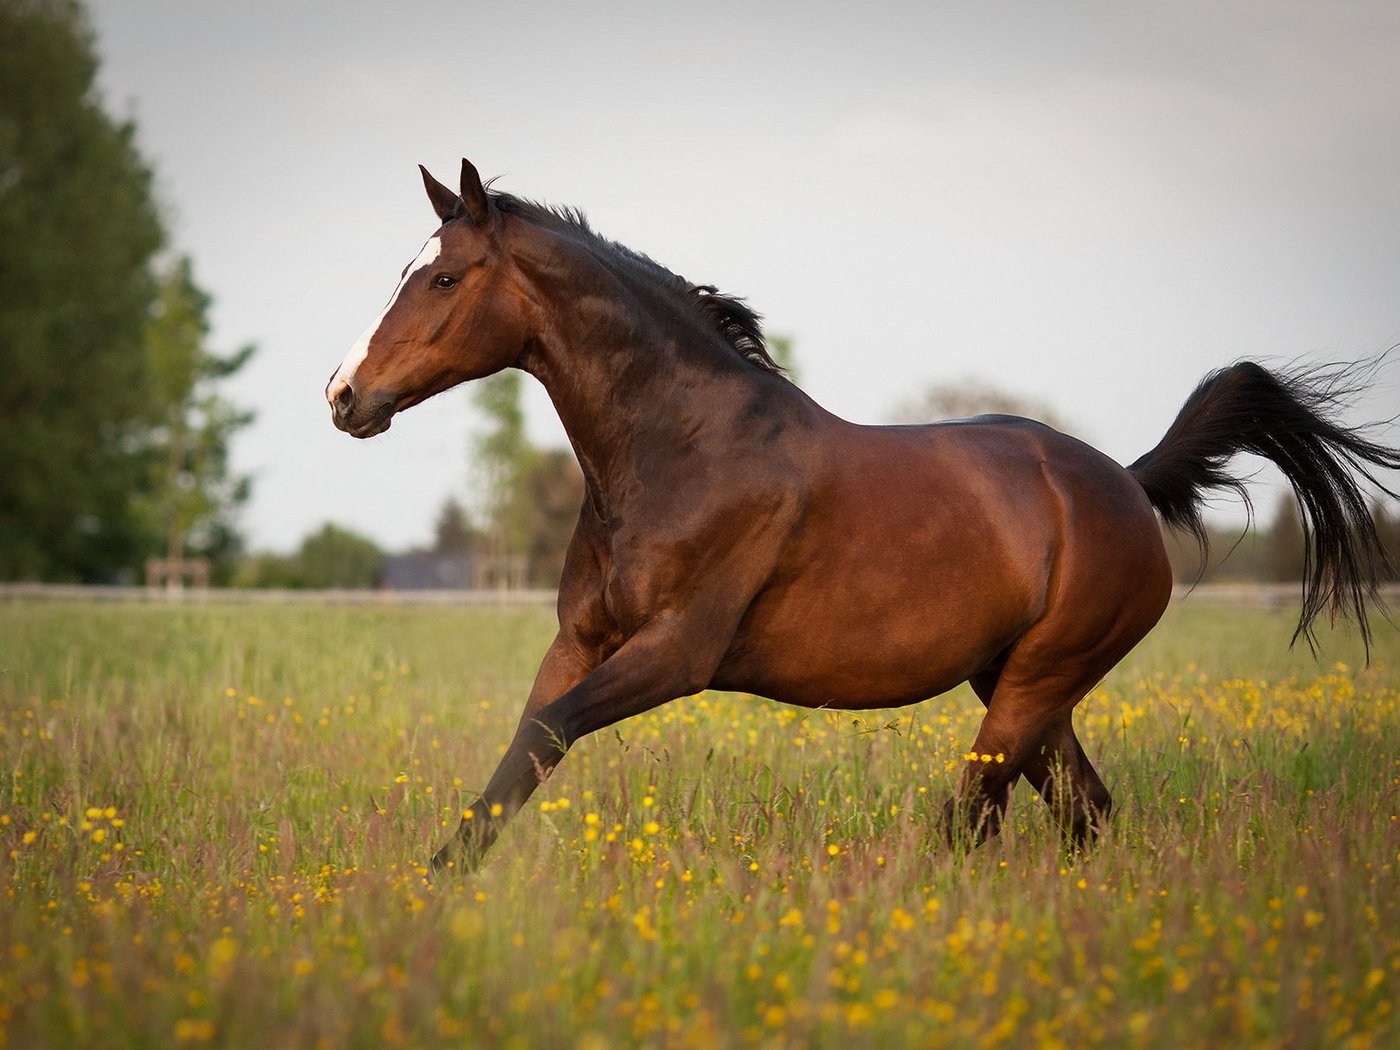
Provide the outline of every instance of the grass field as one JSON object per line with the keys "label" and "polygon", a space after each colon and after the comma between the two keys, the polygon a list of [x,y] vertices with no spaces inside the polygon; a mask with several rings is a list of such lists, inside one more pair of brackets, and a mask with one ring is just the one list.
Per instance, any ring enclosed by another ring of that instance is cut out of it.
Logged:
{"label": "grass field", "polygon": [[1352,636],[1326,636],[1321,660],[1288,648],[1288,614],[1191,606],[1188,600],[1079,709],[1080,736],[1118,801],[1111,829],[1088,857],[1066,855],[1042,805],[1022,785],[1002,838],[967,854],[950,853],[933,821],[973,737],[980,709],[966,688],[915,708],[853,716],[712,693],[678,702],[580,743],[506,834],[479,875],[454,885],[428,885],[423,866],[502,753],[552,623],[544,610],[0,604],[0,1043],[17,1047],[777,1046],[928,1047],[1400,1046],[1400,639],[1383,623],[1369,669]]}

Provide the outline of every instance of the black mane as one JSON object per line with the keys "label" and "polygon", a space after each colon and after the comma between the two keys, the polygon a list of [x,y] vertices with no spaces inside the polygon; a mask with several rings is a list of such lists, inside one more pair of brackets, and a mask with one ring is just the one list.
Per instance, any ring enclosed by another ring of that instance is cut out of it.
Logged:
{"label": "black mane", "polygon": [[493,189],[490,193],[493,204],[503,212],[519,216],[538,226],[573,234],[624,259],[674,293],[705,318],[738,355],[762,370],[779,375],[786,374],[769,353],[761,322],[761,316],[740,298],[720,293],[715,286],[693,284],[645,255],[604,237],[592,229],[584,213],[576,208],[547,206]]}

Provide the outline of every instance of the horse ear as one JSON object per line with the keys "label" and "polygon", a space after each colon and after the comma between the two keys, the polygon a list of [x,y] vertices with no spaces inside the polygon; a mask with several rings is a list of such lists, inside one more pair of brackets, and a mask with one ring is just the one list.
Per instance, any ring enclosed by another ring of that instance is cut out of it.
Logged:
{"label": "horse ear", "polygon": [[427,193],[435,211],[441,222],[445,223],[460,214],[463,206],[462,202],[456,194],[438,181],[420,164],[419,166]]}
{"label": "horse ear", "polygon": [[485,221],[489,207],[488,197],[477,170],[467,159],[463,157],[460,184],[460,197],[473,223],[479,225]]}

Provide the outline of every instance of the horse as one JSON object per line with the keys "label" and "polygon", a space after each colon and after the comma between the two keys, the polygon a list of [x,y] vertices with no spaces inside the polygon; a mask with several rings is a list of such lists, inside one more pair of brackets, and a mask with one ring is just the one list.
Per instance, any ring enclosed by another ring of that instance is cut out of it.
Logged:
{"label": "horse", "polygon": [[578,210],[548,207],[489,187],[465,158],[456,191],[419,168],[439,226],[403,273],[387,304],[325,386],[334,426],[359,439],[385,432],[396,414],[456,385],[515,367],[541,382],[559,415],[585,479],[585,494],[558,587],[558,632],[544,655],[512,739],[487,785],[432,861],[433,873],[474,871],[506,824],[580,738],[675,699],[718,688],[813,708],[856,710],[913,705],[968,681],[986,710],[945,813],[949,832],[977,842],[999,830],[1013,784],[1023,776],[1047,804],[1071,845],[1091,842],[1111,812],[1112,798],[1075,734],[1074,707],[1159,622],[1173,589],[1160,521],[1205,541],[1201,502],[1212,490],[1244,490],[1227,463],[1239,451],[1274,461],[1292,485],[1305,523],[1307,559],[1297,636],[1313,641],[1313,621],[1322,610],[1355,617],[1370,653],[1369,610],[1388,562],[1368,512],[1362,479],[1393,496],[1376,475],[1400,467],[1400,453],[1338,420],[1338,409],[1374,372],[1374,364],[1274,369],[1246,360],[1210,373],[1189,396],[1160,443],[1126,468],[1083,442],[1034,421],[999,414],[913,426],[858,426],[825,410],[786,377],[767,349],[759,317],[743,300],[694,283],[595,232]]}

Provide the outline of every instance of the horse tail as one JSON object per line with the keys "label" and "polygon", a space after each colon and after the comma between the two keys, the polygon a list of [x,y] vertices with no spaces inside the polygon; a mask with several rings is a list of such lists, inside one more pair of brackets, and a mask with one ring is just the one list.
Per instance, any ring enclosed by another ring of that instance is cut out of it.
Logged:
{"label": "horse tail", "polygon": [[1302,609],[1292,641],[1302,635],[1314,649],[1313,620],[1326,607],[1332,620],[1351,614],[1358,624],[1369,657],[1371,635],[1366,608],[1368,600],[1383,609],[1378,592],[1380,580],[1392,570],[1359,482],[1362,478],[1390,497],[1398,496],[1377,479],[1376,471],[1400,469],[1400,452],[1370,440],[1363,429],[1344,426],[1336,416],[1371,380],[1385,355],[1369,363],[1302,367],[1276,373],[1247,360],[1210,373],[1197,386],[1158,445],[1128,467],[1167,526],[1192,534],[1206,554],[1209,539],[1200,512],[1209,490],[1232,490],[1250,502],[1241,479],[1226,470],[1229,459],[1241,451],[1261,456],[1278,465],[1291,485],[1303,520],[1304,550]]}

